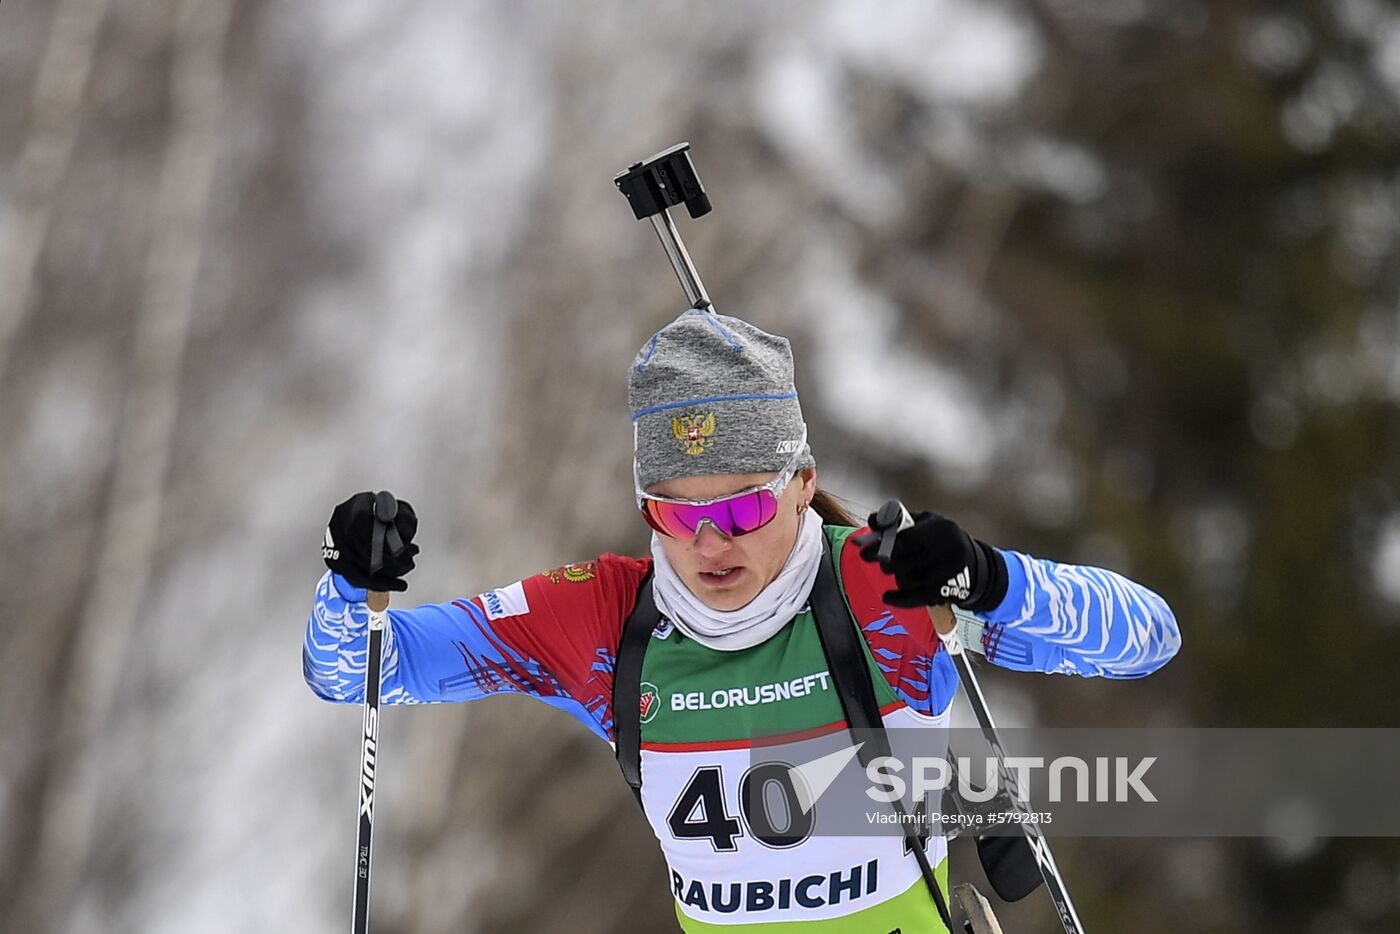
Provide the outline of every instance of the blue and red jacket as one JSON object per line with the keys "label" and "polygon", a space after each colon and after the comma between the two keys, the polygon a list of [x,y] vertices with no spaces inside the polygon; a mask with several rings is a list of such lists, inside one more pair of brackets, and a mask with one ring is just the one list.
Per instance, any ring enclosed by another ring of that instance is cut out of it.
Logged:
{"label": "blue and red jacket", "polygon": [[[618,642],[651,559],[605,554],[592,561],[567,565],[498,589],[442,603],[391,609],[384,636],[381,704],[468,702],[501,691],[525,693],[570,713],[603,740],[613,740],[612,681]],[[1180,650],[1180,633],[1172,611],[1158,594],[1114,572],[1099,568],[1069,565],[1001,549],[1010,573],[1006,596],[995,610],[975,616],[985,624],[980,647],[990,663],[1013,670],[1112,678],[1140,678],[1158,669]],[[304,643],[304,675],[313,692],[327,700],[352,704],[363,701],[367,640],[365,593],[329,571],[318,584]],[[920,713],[933,716],[947,709],[957,689],[958,678],[931,625],[890,625],[890,614],[874,615],[860,624],[880,668],[899,698]],[[885,578],[879,568],[845,552],[840,557],[847,572]],[[886,580],[871,580],[873,587],[894,586]]]}

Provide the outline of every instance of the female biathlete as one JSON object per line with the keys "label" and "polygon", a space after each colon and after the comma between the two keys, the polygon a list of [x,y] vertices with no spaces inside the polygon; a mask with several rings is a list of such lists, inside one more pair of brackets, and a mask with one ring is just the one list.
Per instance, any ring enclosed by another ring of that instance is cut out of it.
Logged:
{"label": "female biathlete", "polygon": [[[889,728],[946,728],[958,681],[928,608],[952,603],[982,630],[963,640],[1005,669],[1133,679],[1154,672],[1176,653],[1181,642],[1173,614],[1159,595],[1109,570],[1062,564],[988,546],[940,514],[920,513],[880,561],[876,543],[820,488],[795,387],[789,342],[738,319],[692,308],[648,339],[628,372],[637,503],[653,533],[649,558],[605,554],[470,597],[391,611],[383,640],[382,704],[466,702],[504,690],[529,694],[572,714],[603,740],[615,744],[614,684],[621,634],[645,586],[656,618],[630,698],[638,698],[642,805],[667,860],[680,928],[686,931],[876,934],[946,931],[921,868],[900,835],[766,839],[746,829],[740,794],[751,737],[844,730],[846,721],[808,603],[821,566],[831,561],[851,620],[862,637],[882,721]],[[364,492],[335,507],[322,554],[330,570],[319,582],[304,644],[305,678],[318,697],[355,704],[364,698],[367,635],[366,591],[404,591],[403,576],[414,567],[416,516],[403,502],[393,523],[405,547],[371,575],[372,496]],[[925,851],[946,901],[946,840],[934,834]]]}

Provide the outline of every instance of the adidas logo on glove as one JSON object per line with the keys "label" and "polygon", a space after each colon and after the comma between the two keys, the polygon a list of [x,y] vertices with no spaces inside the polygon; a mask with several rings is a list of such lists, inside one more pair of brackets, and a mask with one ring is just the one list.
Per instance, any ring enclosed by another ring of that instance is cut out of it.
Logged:
{"label": "adidas logo on glove", "polygon": [[940,593],[944,597],[960,600],[966,600],[970,595],[970,569],[965,565],[964,569],[942,586]]}
{"label": "adidas logo on glove", "polygon": [[328,526],[325,531],[322,552],[323,560],[338,560],[340,556],[339,550],[335,546]]}

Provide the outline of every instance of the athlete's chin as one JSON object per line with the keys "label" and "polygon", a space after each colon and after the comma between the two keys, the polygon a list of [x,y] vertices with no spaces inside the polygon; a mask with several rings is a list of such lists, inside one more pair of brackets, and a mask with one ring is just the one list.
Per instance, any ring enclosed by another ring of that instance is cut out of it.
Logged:
{"label": "athlete's chin", "polygon": [[753,577],[746,569],[735,569],[728,577],[718,580],[703,574],[696,577],[691,583],[692,592],[708,607],[717,611],[726,612],[740,609],[749,604],[762,588],[754,586]]}
{"label": "athlete's chin", "polygon": [[726,594],[721,597],[702,596],[702,601],[713,610],[724,612],[739,610],[748,605],[757,594],[735,596],[731,594]]}

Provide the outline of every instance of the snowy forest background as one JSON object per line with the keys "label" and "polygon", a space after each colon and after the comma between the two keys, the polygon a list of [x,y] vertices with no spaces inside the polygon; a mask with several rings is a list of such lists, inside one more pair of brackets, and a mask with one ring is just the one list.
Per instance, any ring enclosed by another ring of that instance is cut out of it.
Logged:
{"label": "snowy forest background", "polygon": [[[338,930],[349,922],[357,709],[320,703],[302,683],[299,647],[330,507],[357,489],[390,488],[418,507],[423,551],[408,600],[448,600],[605,550],[640,553],[647,540],[631,504],[624,370],[638,344],[684,305],[653,233],[633,220],[610,177],[634,160],[688,138],[716,210],[681,229],[718,308],[790,336],[824,485],[866,506],[891,495],[945,512],[993,544],[1124,570],[1168,597],[1183,625],[1184,653],[1157,677],[1127,684],[987,673],[985,684],[1004,722],[1057,725],[1400,726],[1394,676],[1400,639],[1400,11],[1379,0],[902,0],[756,4],[266,0],[8,0],[0,9],[0,706],[0,931],[157,933]],[[673,925],[662,858],[603,744],[543,704],[506,699],[386,714],[373,911],[376,932],[635,932]],[[1393,932],[1400,924],[1400,849],[1395,840],[1082,840],[1055,844],[1083,915],[1097,932]],[[1012,931],[1051,931],[1054,918],[1042,893],[1004,912]],[[958,844],[953,874],[980,880],[974,857]]]}

